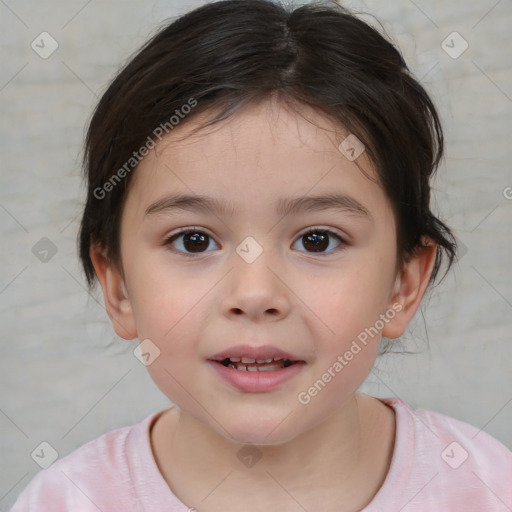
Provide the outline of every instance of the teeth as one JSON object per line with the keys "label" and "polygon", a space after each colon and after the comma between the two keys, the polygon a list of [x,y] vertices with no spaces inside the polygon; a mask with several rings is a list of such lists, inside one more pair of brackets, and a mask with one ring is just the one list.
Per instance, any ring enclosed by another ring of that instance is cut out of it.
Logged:
{"label": "teeth", "polygon": [[265,364],[265,366],[255,366],[238,363],[231,363],[226,367],[242,371],[257,372],[266,371],[270,371],[279,370],[285,368],[285,366],[281,364]]}
{"label": "teeth", "polygon": [[259,367],[258,371],[272,371],[283,368],[283,366],[277,365],[265,365],[267,366]]}
{"label": "teeth", "polygon": [[242,371],[258,372],[259,371],[272,371],[285,368],[293,364],[292,362],[282,358],[275,358],[257,359],[246,357],[238,358],[240,357],[231,357],[224,360],[223,363],[226,367]]}
{"label": "teeth", "polygon": [[[261,364],[266,363],[270,363],[275,360],[273,358],[269,358],[267,359],[258,359],[257,358],[256,363]],[[276,361],[282,359],[275,359]]]}
{"label": "teeth", "polygon": [[245,364],[251,364],[256,363],[261,364],[266,363],[270,363],[273,361],[283,361],[283,359],[281,358],[256,359],[245,357],[240,358],[232,357],[230,358],[229,358],[232,363],[241,362]]}

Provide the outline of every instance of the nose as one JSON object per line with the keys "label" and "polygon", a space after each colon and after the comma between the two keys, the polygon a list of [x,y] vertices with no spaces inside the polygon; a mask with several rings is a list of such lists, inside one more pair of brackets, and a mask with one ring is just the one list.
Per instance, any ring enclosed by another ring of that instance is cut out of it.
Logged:
{"label": "nose", "polygon": [[279,321],[287,317],[290,311],[290,292],[283,274],[275,264],[271,264],[268,257],[264,256],[265,251],[257,260],[251,263],[246,262],[236,256],[235,267],[229,274],[227,285],[223,291],[222,308],[223,314],[231,318],[245,318],[255,322]]}

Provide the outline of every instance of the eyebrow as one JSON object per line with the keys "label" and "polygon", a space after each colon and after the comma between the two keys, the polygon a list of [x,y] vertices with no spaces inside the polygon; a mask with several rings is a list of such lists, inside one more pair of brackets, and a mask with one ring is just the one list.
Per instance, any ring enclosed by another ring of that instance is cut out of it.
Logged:
{"label": "eyebrow", "polygon": [[[332,194],[308,196],[296,198],[282,198],[277,202],[276,215],[283,217],[306,212],[317,211],[334,210],[366,219],[372,220],[372,215],[362,204],[352,197],[342,194]],[[176,210],[191,211],[198,211],[208,213],[216,213],[231,217],[235,211],[225,200],[201,195],[178,194],[164,197],[151,204],[145,211],[145,215],[163,214],[171,213]]]}

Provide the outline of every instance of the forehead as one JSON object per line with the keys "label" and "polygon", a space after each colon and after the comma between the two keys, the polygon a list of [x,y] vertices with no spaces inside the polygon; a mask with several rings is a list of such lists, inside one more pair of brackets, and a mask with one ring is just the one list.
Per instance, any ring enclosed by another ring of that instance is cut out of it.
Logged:
{"label": "forehead", "polygon": [[[254,213],[258,205],[282,204],[282,197],[302,197],[310,195],[341,194],[350,195],[361,204],[375,205],[387,202],[365,150],[354,160],[346,150],[357,139],[341,126],[311,108],[305,107],[298,112],[275,100],[270,99],[244,108],[227,119],[193,133],[194,129],[202,125],[213,114],[206,112],[177,127],[148,154],[136,169],[129,195],[141,211],[149,204],[171,192],[180,194],[208,196],[221,199],[236,210],[251,207]],[[362,147],[354,147],[357,152]]]}

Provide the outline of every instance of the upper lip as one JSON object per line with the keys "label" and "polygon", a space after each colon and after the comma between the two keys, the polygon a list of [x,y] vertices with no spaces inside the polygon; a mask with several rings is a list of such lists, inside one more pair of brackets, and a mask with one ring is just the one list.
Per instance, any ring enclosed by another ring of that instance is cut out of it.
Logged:
{"label": "upper lip", "polygon": [[282,359],[292,361],[301,361],[301,359],[289,353],[270,345],[255,346],[247,345],[237,345],[217,353],[209,358],[210,360],[221,361],[231,358],[243,358],[241,357],[251,358],[257,360],[269,359],[271,358],[277,360]]}

